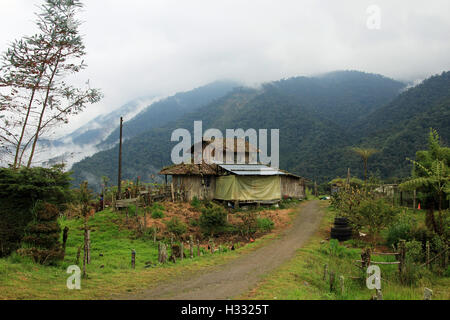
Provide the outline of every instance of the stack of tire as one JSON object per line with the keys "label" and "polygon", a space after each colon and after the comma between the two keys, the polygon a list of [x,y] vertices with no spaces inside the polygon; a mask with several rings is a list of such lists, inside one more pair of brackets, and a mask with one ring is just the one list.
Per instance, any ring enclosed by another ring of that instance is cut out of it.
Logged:
{"label": "stack of tire", "polygon": [[340,217],[336,217],[335,219],[334,226],[331,230],[331,237],[332,239],[336,239],[340,241],[345,241],[351,239],[352,235],[352,229],[347,218]]}

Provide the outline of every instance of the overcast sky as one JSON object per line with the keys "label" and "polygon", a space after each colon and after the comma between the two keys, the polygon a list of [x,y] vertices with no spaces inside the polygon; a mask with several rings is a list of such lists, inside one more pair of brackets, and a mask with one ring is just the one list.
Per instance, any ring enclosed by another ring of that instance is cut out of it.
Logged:
{"label": "overcast sky", "polygon": [[[83,80],[90,79],[91,86],[101,88],[105,95],[104,100],[73,120],[69,128],[75,128],[91,117],[118,107],[137,96],[166,95],[196,87],[218,79],[237,79],[249,85],[293,76],[315,74],[334,70],[351,69],[382,74],[399,80],[417,80],[450,69],[450,0],[347,1],[223,0],[84,0],[85,6],[79,18],[84,21],[82,28],[88,53],[86,60],[89,68],[78,76]],[[0,51],[4,51],[11,40],[36,32],[33,15],[39,0],[0,0]],[[376,16],[367,8],[375,4],[381,11],[380,29],[368,29],[367,20]]]}

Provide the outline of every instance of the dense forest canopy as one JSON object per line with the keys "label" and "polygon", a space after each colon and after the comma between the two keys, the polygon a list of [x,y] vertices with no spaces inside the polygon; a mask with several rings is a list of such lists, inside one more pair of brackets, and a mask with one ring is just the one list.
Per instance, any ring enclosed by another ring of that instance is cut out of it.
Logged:
{"label": "dense forest canopy", "polygon": [[[446,72],[428,79],[418,86],[405,90],[406,84],[378,75],[353,71],[339,71],[315,77],[298,77],[267,83],[259,89],[240,87],[209,103],[159,126],[154,126],[124,142],[123,157],[123,178],[134,179],[139,176],[146,182],[163,167],[170,164],[170,152],[175,144],[170,139],[172,131],[178,128],[185,128],[192,131],[194,121],[203,120],[203,129],[216,128],[222,130],[233,128],[280,129],[280,164],[281,168],[320,182],[325,182],[347,174],[347,168],[351,168],[352,175],[363,178],[363,167],[359,157],[352,152],[351,146],[372,147],[380,151],[369,159],[369,174],[392,179],[405,177],[411,173],[411,164],[406,161],[407,157],[414,158],[415,152],[425,147],[430,126],[438,131],[444,144],[450,139],[450,72]],[[99,185],[102,175],[115,180],[117,175],[118,147],[100,152],[74,165],[75,185],[86,179],[93,185]],[[132,121],[137,123],[141,115]]]}

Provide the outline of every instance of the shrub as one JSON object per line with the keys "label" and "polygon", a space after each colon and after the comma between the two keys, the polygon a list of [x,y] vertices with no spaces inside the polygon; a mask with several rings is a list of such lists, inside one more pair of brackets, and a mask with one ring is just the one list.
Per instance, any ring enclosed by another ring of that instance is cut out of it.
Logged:
{"label": "shrub", "polygon": [[198,210],[200,210],[201,206],[202,206],[202,202],[196,197],[194,197],[191,202],[191,206],[194,208]]}
{"label": "shrub", "polygon": [[423,248],[422,247],[422,243],[418,241],[414,240],[406,242],[406,261],[412,263],[418,263],[423,262],[424,258]]}
{"label": "shrub", "polygon": [[401,214],[397,220],[392,224],[388,227],[387,240],[386,238],[387,245],[391,247],[392,245],[396,246],[401,239],[408,241],[414,239],[414,231],[416,227],[416,222],[414,218],[409,216],[405,214]]}
{"label": "shrub", "polygon": [[29,256],[36,262],[42,264],[52,264],[64,258],[64,252],[58,240],[59,240],[61,230],[57,220],[59,213],[58,207],[48,203],[37,202],[34,213],[35,217],[33,222],[29,224],[25,230],[25,235],[23,239],[24,244],[24,248],[18,250],[18,253],[23,256]]}
{"label": "shrub", "polygon": [[0,257],[6,256],[18,248],[24,234],[25,228],[33,219],[33,208],[38,200],[56,205],[59,209],[63,209],[65,203],[71,199],[72,195],[70,191],[70,173],[64,173],[61,166],[56,166],[50,169],[44,168],[23,168],[15,170],[10,168],[0,168]]}
{"label": "shrub", "polygon": [[244,236],[250,236],[257,232],[258,230],[258,225],[257,216],[255,212],[249,211],[251,212],[247,212],[239,214],[240,219],[241,217],[242,223],[238,226],[240,233]]}
{"label": "shrub", "polygon": [[156,202],[152,205],[151,209],[153,210],[157,210],[164,211],[165,209],[165,207],[161,204],[157,202]]}
{"label": "shrub", "polygon": [[259,231],[264,232],[268,232],[272,231],[274,227],[274,223],[271,219],[267,218],[258,218],[257,221],[257,227]]}
{"label": "shrub", "polygon": [[154,219],[160,219],[164,217],[164,212],[158,209],[154,209],[153,211],[152,209],[151,217]]}
{"label": "shrub", "polygon": [[173,217],[172,219],[166,222],[165,221],[168,231],[172,233],[177,237],[180,237],[187,232],[187,228],[186,224],[181,221],[180,221],[178,217]]}
{"label": "shrub", "polygon": [[355,219],[357,218],[359,224],[368,228],[369,232],[372,236],[372,238],[374,241],[379,234],[381,230],[392,222],[397,214],[399,210],[393,207],[386,203],[384,199],[366,199],[361,201],[358,208],[356,210],[356,214],[351,218]]}
{"label": "shrub", "polygon": [[216,205],[212,203],[209,203],[202,209],[202,213],[199,219],[199,224],[202,231],[206,234],[214,235],[223,232],[224,228],[227,224],[227,214],[225,210],[222,206]]}

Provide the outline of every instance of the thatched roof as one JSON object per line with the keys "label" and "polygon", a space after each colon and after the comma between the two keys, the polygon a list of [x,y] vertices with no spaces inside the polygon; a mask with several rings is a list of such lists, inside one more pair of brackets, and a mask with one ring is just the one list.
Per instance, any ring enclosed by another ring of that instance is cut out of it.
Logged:
{"label": "thatched roof", "polygon": [[164,168],[159,174],[164,175],[217,175],[217,165],[211,164],[201,163],[203,164],[183,164],[175,165],[168,167]]}

